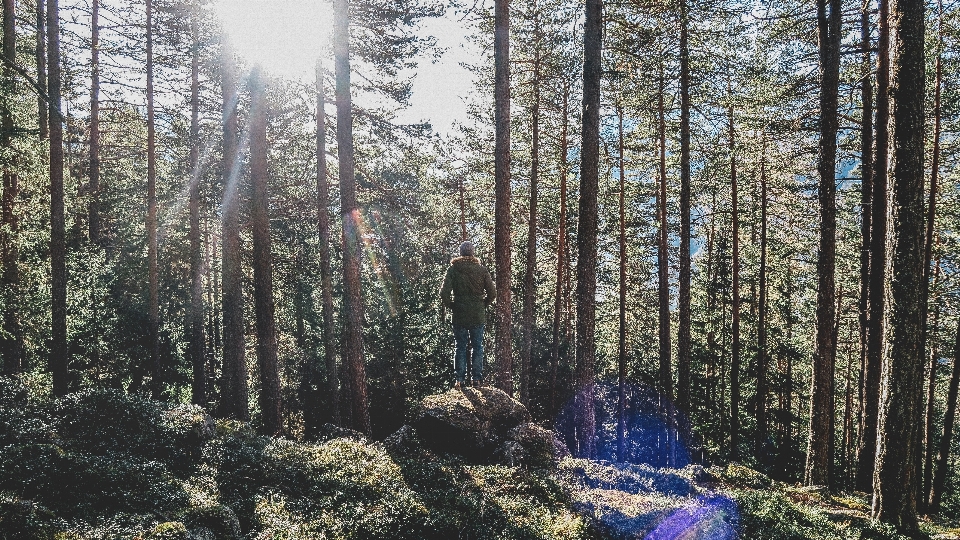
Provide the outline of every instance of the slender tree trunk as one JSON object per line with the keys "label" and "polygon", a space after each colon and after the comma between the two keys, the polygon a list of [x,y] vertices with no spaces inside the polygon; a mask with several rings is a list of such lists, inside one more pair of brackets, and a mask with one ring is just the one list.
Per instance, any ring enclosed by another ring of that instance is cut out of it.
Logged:
{"label": "slender tree trunk", "polygon": [[[45,19],[44,0],[36,0],[36,24],[37,28],[35,52],[37,75],[37,83],[40,88],[48,90],[46,62],[47,56],[46,48]],[[39,135],[41,139],[45,139],[49,137],[48,103],[40,96],[38,96],[38,119]]]}
{"label": "slender tree trunk", "polygon": [[[657,248],[658,272],[658,299],[659,321],[658,327],[659,361],[659,380],[661,393],[668,401],[673,395],[673,379],[671,361],[670,309],[668,245],[667,194],[666,157],[666,129],[664,99],[665,87],[665,80],[661,64],[660,87],[658,97],[659,180],[657,198],[658,220],[659,224]],[[625,250],[626,242],[622,226],[621,229],[621,242]],[[621,271],[625,277],[625,268],[621,267]],[[625,297],[625,291],[620,294]],[[623,223],[623,215],[620,222]]]}
{"label": "slender tree trunk", "polygon": [[836,216],[836,161],[838,121],[838,101],[841,13],[841,0],[818,0],[817,6],[820,49],[820,134],[818,164],[819,183],[820,223],[819,257],[817,264],[818,283],[816,325],[816,340],[812,367],[810,425],[804,482],[808,485],[830,485],[833,459],[835,420],[835,370],[836,340],[834,332],[835,302]]}
{"label": "slender tree trunk", "polygon": [[146,83],[147,117],[147,209],[146,227],[148,246],[148,312],[149,322],[148,335],[150,355],[150,368],[153,379],[151,385],[155,396],[159,396],[163,391],[163,368],[160,363],[159,344],[158,251],[157,225],[156,174],[156,149],[154,91],[153,24],[153,0],[146,0]]}
{"label": "slender tree trunk", "polygon": [[250,131],[250,168],[252,188],[250,217],[252,229],[255,314],[257,338],[257,353],[260,381],[260,401],[262,433],[275,436],[281,432],[280,401],[280,387],[277,354],[277,342],[273,288],[272,262],[269,217],[269,196],[268,187],[269,177],[267,161],[267,114],[266,82],[261,73],[260,66],[255,66],[250,77],[251,94]]}
{"label": "slender tree trunk", "polygon": [[327,374],[327,389],[330,406],[330,420],[337,425],[341,423],[340,413],[339,378],[336,351],[334,323],[330,245],[330,215],[329,211],[330,201],[326,153],[326,135],[325,96],[323,84],[323,71],[318,61],[316,74],[317,108],[316,116],[317,130],[316,144],[317,174],[317,215],[319,239],[319,250],[321,281],[322,320],[324,357]]}
{"label": "slender tree trunk", "polygon": [[623,111],[622,106],[618,104],[617,108],[618,122],[618,160],[619,182],[619,204],[618,209],[619,221],[619,287],[618,318],[619,322],[618,331],[618,388],[617,427],[617,461],[622,462],[626,461],[626,442],[625,438],[626,424],[625,418],[626,400],[626,356],[627,352],[626,341],[626,295],[627,278],[626,269],[627,255],[625,217],[625,176],[623,122]]}
{"label": "slender tree trunk", "polygon": [[3,93],[0,102],[0,144],[8,158],[2,170],[2,207],[0,219],[0,261],[2,265],[0,280],[4,308],[2,326],[0,334],[0,358],[3,370],[10,375],[20,373],[23,368],[23,340],[18,309],[20,281],[19,277],[18,222],[16,204],[19,188],[16,151],[12,144],[12,135],[15,125],[11,102],[15,92],[14,71],[9,67],[16,64],[16,29],[14,0],[3,0],[3,53],[5,61],[2,72]]}
{"label": "slender tree trunk", "polygon": [[561,333],[561,318],[563,310],[564,288],[566,268],[566,210],[568,162],[567,157],[568,144],[569,84],[564,84],[563,90],[562,121],[558,156],[560,180],[559,211],[557,238],[556,265],[556,284],[554,292],[553,332],[552,336],[550,387],[550,412],[551,417],[557,412],[557,379],[559,364]]}
{"label": "slender tree trunk", "polygon": [[50,242],[51,258],[52,341],[50,355],[50,366],[53,377],[54,394],[58,396],[66,395],[69,387],[68,375],[69,355],[67,344],[66,309],[66,291],[67,283],[64,206],[64,183],[63,123],[60,113],[61,103],[60,28],[58,0],[48,0],[47,13],[48,62],[49,68],[48,89],[49,105],[48,109],[50,154],[49,171],[51,210],[51,238]]}
{"label": "slender tree trunk", "polygon": [[532,133],[529,212],[527,247],[524,278],[524,294],[522,310],[522,327],[523,341],[521,355],[520,399],[521,403],[528,404],[533,340],[533,333],[535,322],[536,284],[535,280],[537,241],[538,178],[540,142],[539,132],[540,114],[540,60],[538,51],[534,63],[532,118]]}
{"label": "slender tree trunk", "polygon": [[191,49],[191,92],[190,96],[191,110],[190,139],[190,168],[189,201],[190,227],[189,233],[190,255],[191,301],[189,310],[190,324],[189,350],[193,369],[192,392],[192,402],[198,404],[205,404],[207,400],[205,364],[204,308],[203,289],[203,256],[200,226],[200,168],[199,157],[200,151],[199,122],[199,51],[200,47],[197,14],[195,10],[191,15],[190,26],[192,42]]}
{"label": "slender tree trunk", "polygon": [[494,38],[494,66],[495,74],[494,91],[495,105],[494,109],[495,125],[495,225],[496,312],[495,325],[495,355],[497,366],[496,385],[512,396],[513,390],[511,284],[511,237],[510,210],[511,198],[510,175],[510,107],[511,91],[510,87],[509,20],[509,0],[495,0]]}
{"label": "slender tree trunk", "polygon": [[357,202],[356,191],[350,84],[349,0],[335,0],[334,43],[337,115],[337,140],[338,144],[343,248],[343,360],[350,386],[352,428],[363,433],[370,434],[370,421],[367,397],[367,388],[362,337],[363,305],[360,269],[360,226],[362,218]]}
{"label": "slender tree trunk", "polygon": [[954,357],[952,374],[950,379],[943,423],[943,431],[939,443],[936,468],[929,496],[929,505],[927,509],[930,515],[934,515],[939,511],[949,465],[949,458],[957,407],[958,389],[960,385],[960,323],[959,321],[955,342]]}
{"label": "slender tree trunk", "polygon": [[677,365],[678,379],[676,403],[679,409],[689,414],[691,405],[689,396],[690,390],[691,322],[691,259],[690,255],[691,241],[691,178],[690,155],[690,79],[688,34],[689,18],[687,0],[680,0],[681,7],[680,11],[681,23],[679,43],[680,47],[680,192],[679,196],[680,226],[678,305],[678,361]]}
{"label": "slender tree trunk", "polygon": [[[851,476],[850,473],[850,464],[852,463],[853,437],[853,410],[852,381],[852,357],[848,346],[847,355],[847,362],[846,371],[844,377],[845,384],[844,393],[844,407],[842,431],[842,450],[840,455],[841,463],[840,471],[842,475],[838,484],[840,488],[845,490],[849,489]],[[840,320],[838,307],[838,321]],[[852,330],[850,338],[852,342]]]}
{"label": "slender tree trunk", "polygon": [[[932,325],[934,338],[931,347],[928,363],[928,382],[926,400],[924,431],[924,463],[920,494],[918,498],[926,512],[927,511],[933,474],[933,456],[935,452],[934,441],[934,426],[937,368],[939,359],[937,334],[939,330],[940,307],[939,303],[935,305]],[[935,268],[933,282],[938,282],[940,267],[938,258]]]}
{"label": "slender tree trunk", "polygon": [[584,56],[581,173],[578,224],[578,248],[576,289],[577,307],[576,330],[577,386],[578,441],[580,445],[578,456],[592,459],[596,454],[594,402],[595,386],[594,371],[596,347],[595,327],[597,266],[599,153],[599,118],[602,40],[603,27],[602,20],[603,0],[586,0],[586,16],[584,26]]}
{"label": "slender tree trunk", "polygon": [[883,362],[877,457],[875,466],[873,510],[876,518],[912,535],[918,531],[916,507],[917,482],[915,464],[918,458],[918,432],[921,418],[924,358],[921,354],[923,319],[923,283],[922,256],[924,228],[923,218],[924,132],[924,3],[918,0],[893,0],[890,9],[891,32],[889,101],[890,107],[890,143],[888,172],[892,173],[893,185],[890,212],[893,236],[888,245],[891,261],[891,274],[887,285],[890,295],[884,323],[887,331]]}
{"label": "slender tree trunk", "polygon": [[223,36],[222,57],[223,125],[223,157],[222,266],[223,354],[222,375],[223,379],[220,400],[220,415],[244,421],[249,420],[247,368],[245,354],[245,325],[243,307],[240,229],[239,220],[240,194],[240,171],[241,163],[238,144],[238,102],[235,58],[227,37]]}
{"label": "slender tree trunk", "polygon": [[769,388],[768,375],[769,363],[767,344],[767,230],[768,190],[766,172],[766,157],[765,153],[766,137],[765,132],[760,159],[760,244],[758,318],[757,323],[757,378],[756,419],[757,426],[754,453],[756,457],[762,461],[766,459],[766,454],[768,434],[768,421],[767,408]]}
{"label": "slender tree trunk", "polygon": [[[657,207],[659,227],[657,244],[658,276],[658,312],[659,378],[661,401],[665,404],[663,412],[666,418],[666,426],[667,446],[665,450],[667,466],[674,466],[676,458],[675,453],[675,406],[672,402],[673,392],[673,378],[671,362],[670,307],[669,285],[667,203],[666,142],[666,129],[664,99],[666,81],[664,73],[664,67],[661,62],[660,68],[658,103],[659,174],[658,179]],[[621,227],[621,241],[626,251],[626,241]],[[620,270],[625,274],[625,267]],[[621,294],[625,297],[625,291]]]}
{"label": "slender tree trunk", "polygon": [[732,334],[731,347],[730,382],[730,460],[737,460],[740,456],[739,446],[740,438],[740,382],[739,378],[741,361],[740,324],[740,269],[739,236],[738,187],[735,152],[734,110],[732,103],[729,107],[729,139],[731,194],[731,231],[732,243],[731,294],[732,298],[731,307],[731,330]]}
{"label": "slender tree trunk", "polygon": [[94,244],[100,244],[100,211],[99,207],[100,199],[100,145],[99,100],[100,80],[99,71],[99,0],[91,0],[91,79],[90,102],[89,153],[89,188],[90,198],[88,210],[88,234],[90,242]]}
{"label": "slender tree trunk", "polygon": [[873,114],[871,76],[872,64],[869,13],[870,6],[865,3],[861,11],[861,43],[863,76],[861,86],[861,157],[860,161],[861,173],[861,232],[862,238],[861,255],[859,319],[860,323],[860,379],[858,387],[858,432],[862,437],[864,417],[864,393],[865,387],[870,317],[870,263],[873,175]]}
{"label": "slender tree trunk", "polygon": [[873,174],[873,188],[871,200],[869,315],[868,349],[864,372],[862,418],[858,449],[857,490],[872,492],[876,453],[881,367],[883,350],[884,289],[886,281],[887,201],[887,156],[889,107],[888,103],[889,63],[888,0],[878,0],[878,53],[876,111]]}
{"label": "slender tree trunk", "polygon": [[[926,216],[926,226],[924,244],[923,267],[920,295],[921,309],[920,348],[919,352],[921,364],[926,364],[927,326],[932,256],[934,237],[940,161],[941,97],[942,62],[941,63],[942,35],[942,3],[938,1],[938,40],[935,70],[934,124],[930,185]],[[921,512],[925,510],[925,500],[930,488],[922,465],[930,459],[917,459],[919,477],[926,481],[918,482],[918,505]],[[932,414],[926,417],[918,457],[932,454],[931,438],[932,434]],[[931,374],[931,388],[929,393],[932,395],[936,375],[935,366]],[[928,410],[932,413],[931,405]]]}

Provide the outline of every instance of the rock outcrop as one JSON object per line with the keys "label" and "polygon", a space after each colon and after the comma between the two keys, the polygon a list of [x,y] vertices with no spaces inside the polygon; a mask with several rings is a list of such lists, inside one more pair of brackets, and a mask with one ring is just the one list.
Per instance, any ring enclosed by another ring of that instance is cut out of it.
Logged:
{"label": "rock outcrop", "polygon": [[564,448],[554,433],[534,423],[528,409],[501,390],[490,387],[454,389],[442,394],[432,395],[423,399],[415,415],[412,426],[405,426],[385,441],[388,447],[399,449],[420,445],[433,452],[457,455],[472,463],[496,463],[514,466],[525,465],[537,467],[549,466],[564,455]]}

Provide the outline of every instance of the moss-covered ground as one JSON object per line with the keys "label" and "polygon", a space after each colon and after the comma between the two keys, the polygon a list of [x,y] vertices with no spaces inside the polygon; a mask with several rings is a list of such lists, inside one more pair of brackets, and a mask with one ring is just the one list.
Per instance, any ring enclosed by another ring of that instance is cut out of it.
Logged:
{"label": "moss-covered ground", "polygon": [[[458,459],[386,444],[339,438],[313,444],[256,435],[247,424],[213,420],[200,407],[166,404],[113,391],[88,391],[56,400],[36,399],[16,383],[0,381],[0,539],[341,539],[590,539],[613,538],[684,539],[896,539],[896,534],[868,520],[865,496],[832,496],[775,483],[745,467],[667,470],[567,458],[552,470],[470,465]],[[959,538],[944,527],[925,522],[925,531],[938,538]]]}

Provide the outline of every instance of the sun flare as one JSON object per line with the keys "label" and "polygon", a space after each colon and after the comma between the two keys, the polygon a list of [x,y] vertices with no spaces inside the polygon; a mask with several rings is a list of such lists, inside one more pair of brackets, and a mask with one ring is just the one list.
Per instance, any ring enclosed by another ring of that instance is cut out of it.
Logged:
{"label": "sun flare", "polygon": [[289,78],[303,78],[312,77],[316,60],[327,46],[332,18],[332,7],[330,3],[320,0],[217,0],[216,11],[231,42],[238,55],[251,64],[259,64],[271,75]]}

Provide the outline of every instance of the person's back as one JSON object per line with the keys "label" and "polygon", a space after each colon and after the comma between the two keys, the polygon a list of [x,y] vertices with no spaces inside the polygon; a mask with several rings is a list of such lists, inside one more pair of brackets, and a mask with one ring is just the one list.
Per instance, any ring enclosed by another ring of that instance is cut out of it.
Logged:
{"label": "person's back", "polygon": [[469,341],[473,348],[473,368],[472,372],[474,384],[478,384],[482,379],[483,347],[483,334],[486,321],[486,307],[495,299],[495,288],[489,270],[483,266],[475,256],[473,244],[465,241],[460,247],[461,256],[453,259],[447,270],[440,293],[442,304],[452,310],[452,322],[457,345],[455,360],[456,386],[463,384],[466,373],[466,349]]}

